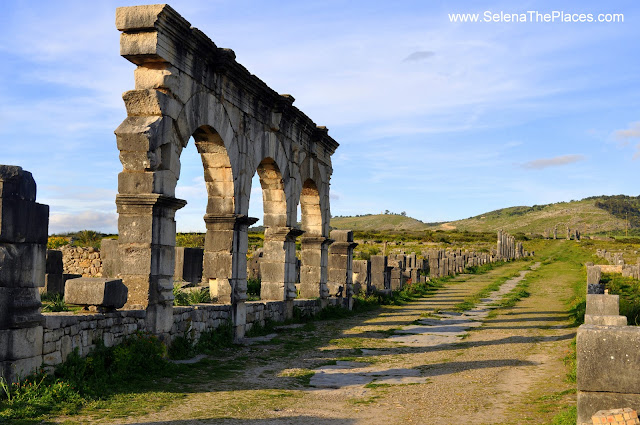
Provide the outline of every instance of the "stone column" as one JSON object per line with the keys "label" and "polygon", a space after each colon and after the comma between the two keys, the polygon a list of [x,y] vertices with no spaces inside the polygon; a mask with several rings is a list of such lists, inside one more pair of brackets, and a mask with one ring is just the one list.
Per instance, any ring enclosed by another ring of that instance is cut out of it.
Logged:
{"label": "stone column", "polygon": [[305,236],[301,237],[301,259],[300,282],[300,298],[327,298],[329,295],[329,290],[327,286],[328,274],[328,247],[333,241],[322,236]]}
{"label": "stone column", "polygon": [[173,283],[176,225],[174,212],[186,205],[186,201],[172,197],[153,193],[144,194],[118,194],[116,198],[117,211],[119,215],[118,223],[119,235],[118,242],[119,276],[128,288],[128,298],[125,309],[147,309],[146,326],[148,331],[157,335],[169,333],[173,324]]}
{"label": "stone column", "polygon": [[497,254],[498,258],[502,259],[503,250],[502,252],[503,234],[502,230],[498,230],[497,233]]}
{"label": "stone column", "polygon": [[601,275],[601,271],[600,267],[596,265],[597,266],[587,266],[587,294],[604,294],[605,284],[600,283]]}
{"label": "stone column", "polygon": [[212,297],[221,303],[230,303],[235,304],[246,301],[247,261],[246,257],[248,249],[248,227],[259,219],[235,214],[205,214],[204,219],[207,229],[205,240],[205,247],[203,255],[202,278],[203,283],[209,286]]}
{"label": "stone column", "polygon": [[556,240],[557,238],[557,224],[554,228],[553,233],[553,239]]}
{"label": "stone column", "polygon": [[[347,308],[352,308],[352,297],[353,293],[352,280],[352,271],[353,251],[357,244],[353,242],[353,232],[350,230],[333,230],[330,234],[330,238],[334,241],[329,248],[328,277],[328,284],[330,295],[340,294],[347,299]],[[342,291],[339,290],[342,286]]]}
{"label": "stone column", "polygon": [[260,265],[262,278],[261,289],[261,299],[266,300],[292,300],[296,297],[295,278],[295,242],[296,238],[305,232],[297,228],[285,227],[274,227],[265,229],[264,254]]}
{"label": "stone column", "polygon": [[370,285],[374,291],[383,291],[390,288],[387,278],[386,269],[387,271],[387,257],[383,255],[372,255],[370,258]]}
{"label": "stone column", "polygon": [[47,205],[36,203],[36,184],[31,174],[17,166],[0,165],[0,374],[11,383],[34,371],[42,364],[43,318],[40,312],[41,302],[38,288],[44,286],[49,209]]}
{"label": "stone column", "polygon": [[46,271],[44,292],[48,294],[57,294],[64,295],[64,290],[63,269],[62,252],[59,250],[46,250]]}
{"label": "stone column", "polygon": [[370,281],[370,260],[353,260],[352,280],[355,294],[365,293],[369,293]]}

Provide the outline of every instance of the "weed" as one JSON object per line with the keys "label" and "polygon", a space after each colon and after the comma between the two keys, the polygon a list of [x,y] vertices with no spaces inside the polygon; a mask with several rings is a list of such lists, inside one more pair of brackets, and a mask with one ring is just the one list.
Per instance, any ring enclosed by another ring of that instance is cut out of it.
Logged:
{"label": "weed", "polygon": [[70,309],[66,304],[62,295],[60,294],[50,294],[44,293],[41,297],[42,303],[43,301],[43,306],[42,310],[48,312],[56,312],[69,311]]}

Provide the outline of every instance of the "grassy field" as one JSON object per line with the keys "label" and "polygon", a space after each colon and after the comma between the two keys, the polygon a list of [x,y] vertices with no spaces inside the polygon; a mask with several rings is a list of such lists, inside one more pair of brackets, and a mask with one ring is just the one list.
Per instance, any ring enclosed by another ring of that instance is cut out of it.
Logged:
{"label": "grassy field", "polygon": [[623,231],[626,227],[627,222],[621,214],[614,215],[608,211],[596,206],[599,197],[577,201],[563,202],[552,204],[536,206],[518,206],[501,209],[485,213],[477,216],[445,223],[429,224],[402,215],[388,214],[365,215],[357,217],[334,217],[331,221],[331,226],[338,229],[349,229],[361,231],[413,231],[436,230],[454,230],[476,232],[493,232],[502,229],[513,234],[518,233],[534,233],[541,234],[547,230],[551,230],[558,224],[558,237],[566,237],[566,227],[573,229],[579,229],[583,235],[590,234],[603,234],[614,231]]}

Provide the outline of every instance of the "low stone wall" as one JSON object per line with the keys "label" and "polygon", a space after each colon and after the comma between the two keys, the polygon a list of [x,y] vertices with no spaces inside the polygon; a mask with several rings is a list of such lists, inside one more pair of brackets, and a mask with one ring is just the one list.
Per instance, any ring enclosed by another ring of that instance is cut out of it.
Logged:
{"label": "low stone wall", "polygon": [[84,277],[102,277],[103,273],[103,269],[100,251],[92,247],[84,247],[64,246],[59,249],[62,253],[63,270],[65,274],[78,274]]}
{"label": "low stone wall", "polygon": [[42,346],[43,360],[44,366],[55,366],[63,362],[72,351],[77,348],[79,355],[84,356],[94,349],[97,341],[102,340],[107,347],[120,343],[126,337],[133,334],[139,330],[145,330],[145,324],[146,310],[124,310],[104,314],[100,313],[84,314],[73,314],[68,312],[50,313],[42,313],[45,319]]}
{"label": "low stone wall", "polygon": [[[145,329],[146,310],[121,310],[107,313],[81,313],[75,314],[68,312],[44,313],[44,328],[40,341],[34,341],[35,347],[41,347],[44,367],[52,368],[64,362],[69,354],[77,348],[79,356],[86,356],[94,349],[98,341],[102,340],[107,348],[120,343],[127,337]],[[170,335],[171,339],[188,334],[197,341],[203,332],[212,330],[232,320],[232,306],[228,304],[199,304],[192,306],[173,308],[173,325]],[[265,326],[267,320],[278,323],[285,320],[286,303],[282,301],[257,301],[246,303],[247,319],[246,332],[256,325]],[[323,308],[320,300],[301,300],[294,300],[293,306],[301,311],[302,316],[313,316]],[[331,298],[324,301],[324,305],[339,305],[342,300],[337,298]]]}

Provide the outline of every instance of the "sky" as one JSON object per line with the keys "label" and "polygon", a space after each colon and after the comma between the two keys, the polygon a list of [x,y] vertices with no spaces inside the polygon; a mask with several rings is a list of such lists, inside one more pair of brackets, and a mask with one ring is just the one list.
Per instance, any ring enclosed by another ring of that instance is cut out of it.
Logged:
{"label": "sky", "polygon": [[[210,37],[218,46],[235,50],[236,60],[278,92],[294,95],[295,105],[319,125],[328,126],[330,135],[341,145],[332,157],[331,211],[334,216],[376,213],[388,210],[429,222],[457,220],[508,206],[555,203],[592,196],[622,194],[638,196],[638,169],[640,158],[640,3],[632,1],[517,2],[471,1],[336,1],[182,0],[169,3],[187,20]],[[119,56],[119,32],[115,27],[115,7],[142,4],[129,1],[31,1],[3,0],[0,26],[0,164],[19,165],[33,174],[38,186],[38,202],[50,205],[50,234],[86,229],[117,232],[117,174],[122,170],[113,131],[127,117],[121,93],[134,88],[134,65]],[[192,142],[181,156],[182,170],[175,195],[189,202],[176,216],[178,231],[203,231],[206,201],[202,165]],[[623,22],[544,22],[544,15],[556,12],[579,19],[579,14],[623,14]],[[254,177],[249,215],[261,217],[261,193]],[[452,22],[453,14],[479,14],[479,22]],[[504,15],[518,14],[517,21],[505,22]]]}

